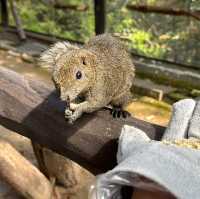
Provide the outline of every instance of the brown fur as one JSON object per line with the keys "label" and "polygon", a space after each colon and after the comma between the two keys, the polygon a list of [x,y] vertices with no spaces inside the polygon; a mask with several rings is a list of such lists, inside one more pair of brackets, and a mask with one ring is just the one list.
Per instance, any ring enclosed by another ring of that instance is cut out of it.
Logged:
{"label": "brown fur", "polygon": [[[76,120],[84,112],[92,112],[109,104],[123,107],[125,105],[130,101],[131,97],[130,89],[133,82],[135,73],[134,66],[130,57],[122,43],[112,36],[107,34],[103,34],[93,38],[82,47],[77,46],[64,42],[60,42],[56,44],[51,48],[43,53],[41,57],[41,60],[53,68],[53,79],[56,85],[60,90],[61,94],[61,99],[64,100],[70,99],[70,108],[72,109],[67,108],[64,115],[72,122]],[[84,95],[85,101],[78,104],[74,103],[74,101],[79,95]],[[82,75],[82,79],[76,79],[76,72],[81,71]]]}

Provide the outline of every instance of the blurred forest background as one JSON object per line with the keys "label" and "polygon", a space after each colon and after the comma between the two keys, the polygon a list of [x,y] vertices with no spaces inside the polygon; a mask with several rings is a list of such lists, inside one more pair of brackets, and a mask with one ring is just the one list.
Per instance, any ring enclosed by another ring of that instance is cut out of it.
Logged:
{"label": "blurred forest background", "polygon": [[[126,4],[137,5],[157,6],[167,9],[182,9],[191,12],[195,10],[200,11],[200,0],[128,0],[107,0],[106,5],[106,32],[110,32],[115,33],[121,37],[125,38],[130,49],[135,53],[146,56],[161,59],[172,61],[179,63],[200,67],[200,17],[197,19],[193,17],[185,16],[179,16],[165,15],[154,13],[144,13],[135,11],[131,11],[126,8]],[[38,32],[50,34],[54,36],[59,36],[68,39],[85,42],[92,36],[94,35],[94,15],[93,0],[39,0],[16,0],[18,9],[25,29],[27,29]],[[80,11],[59,9],[55,9],[54,2],[58,2],[63,5],[67,4],[76,5],[87,5],[89,8],[85,11]],[[13,26],[14,24],[13,19],[10,19]]]}

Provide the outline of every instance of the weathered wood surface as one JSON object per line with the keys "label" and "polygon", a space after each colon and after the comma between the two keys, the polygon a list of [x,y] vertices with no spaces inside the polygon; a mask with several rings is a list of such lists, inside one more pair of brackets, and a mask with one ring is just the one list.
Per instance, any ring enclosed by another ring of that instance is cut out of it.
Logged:
{"label": "weathered wood surface", "polygon": [[2,140],[0,140],[0,176],[16,190],[26,198],[39,199],[48,199],[52,198],[53,199],[55,197],[51,197],[53,193],[52,190],[52,186],[51,184],[45,176],[34,166],[27,160],[9,144],[6,142]]}
{"label": "weathered wood surface", "polygon": [[150,137],[154,139],[159,139],[164,131],[164,127],[157,126],[134,118],[124,119],[115,119],[109,114],[109,110],[102,110],[89,114],[85,114],[72,125],[69,125],[64,118],[64,103],[60,101],[53,87],[44,84],[35,80],[27,79],[23,76],[10,70],[0,68],[0,124],[25,136],[30,138],[34,141],[55,151],[71,159],[95,174],[111,169],[116,163],[117,137],[118,139],[122,126],[125,124],[131,125],[139,128],[147,132]]}

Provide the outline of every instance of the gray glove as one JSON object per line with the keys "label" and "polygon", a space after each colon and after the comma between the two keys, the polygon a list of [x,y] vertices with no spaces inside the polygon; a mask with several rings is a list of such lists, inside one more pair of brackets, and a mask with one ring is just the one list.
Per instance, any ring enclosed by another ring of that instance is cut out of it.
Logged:
{"label": "gray glove", "polygon": [[[200,199],[200,151],[188,148],[185,148],[174,145],[167,145],[161,142],[150,140],[144,132],[136,128],[125,125],[123,128],[120,136],[117,156],[118,164],[114,169],[97,177],[96,181],[91,192],[90,199],[121,199],[120,190],[123,185],[141,188],[148,190],[158,190],[170,192],[174,197],[182,199]],[[196,102],[191,99],[185,99],[174,104],[170,123],[164,134],[163,139],[167,140],[171,140],[187,138],[200,138],[200,101]]]}

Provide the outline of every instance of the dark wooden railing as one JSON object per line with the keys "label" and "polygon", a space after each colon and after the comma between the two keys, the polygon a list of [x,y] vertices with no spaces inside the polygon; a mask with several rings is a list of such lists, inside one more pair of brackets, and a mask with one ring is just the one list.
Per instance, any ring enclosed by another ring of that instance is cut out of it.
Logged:
{"label": "dark wooden railing", "polygon": [[25,78],[19,74],[4,68],[0,68],[0,124],[16,132],[29,138],[33,141],[53,150],[71,159],[95,174],[107,171],[107,170],[112,168],[116,163],[117,140],[120,134],[121,129],[125,124],[137,127],[145,131],[152,139],[160,139],[165,128],[133,118],[125,119],[115,119],[110,115],[110,111],[105,109],[89,114],[85,114],[72,125],[69,125],[64,118],[64,103],[60,101],[53,87],[50,86],[38,81]]}

